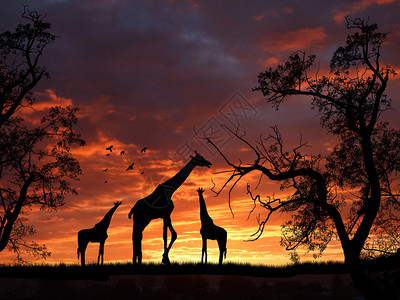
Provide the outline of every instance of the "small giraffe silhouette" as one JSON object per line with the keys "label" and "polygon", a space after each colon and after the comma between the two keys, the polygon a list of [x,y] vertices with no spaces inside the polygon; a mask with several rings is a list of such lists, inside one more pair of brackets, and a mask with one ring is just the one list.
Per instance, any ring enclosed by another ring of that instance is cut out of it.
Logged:
{"label": "small giraffe silhouette", "polygon": [[101,257],[101,263],[103,266],[104,247],[105,241],[108,237],[107,232],[112,217],[117,208],[121,205],[122,201],[118,201],[114,203],[114,207],[109,210],[101,221],[96,224],[93,228],[80,230],[78,233],[78,247],[77,251],[78,259],[81,254],[81,265],[85,267],[85,253],[87,246],[89,242],[96,243],[100,243],[98,259],[98,265]]}
{"label": "small giraffe silhouette", "polygon": [[[196,166],[201,166],[210,167],[212,164],[195,151],[195,156],[191,156],[191,160],[174,176],[163,183],[157,186],[153,193],[137,201],[129,213],[129,219],[133,218],[133,231],[132,235],[133,251],[133,263],[141,264],[142,258],[142,254],[141,247],[143,234],[142,233],[145,228],[153,219],[162,218],[163,220],[163,230],[164,250],[162,262],[167,265],[171,265],[168,254],[173,244],[177,237],[177,235],[172,225],[171,218],[171,214],[174,208],[174,205],[171,197],[176,190],[182,185]],[[169,244],[167,247],[167,230],[169,229],[171,233],[171,239]]]}
{"label": "small giraffe silhouette", "polygon": [[205,189],[199,188],[197,191],[199,196],[200,206],[200,214],[201,226],[200,233],[202,237],[202,254],[201,263],[203,263],[203,258],[205,258],[205,262],[207,265],[207,239],[212,240],[217,240],[219,248],[220,253],[219,258],[219,265],[221,265],[223,260],[223,255],[226,260],[226,255],[227,251],[226,247],[227,239],[227,234],[226,230],[219,226],[215,225],[212,219],[208,214],[205,202],[203,195]]}

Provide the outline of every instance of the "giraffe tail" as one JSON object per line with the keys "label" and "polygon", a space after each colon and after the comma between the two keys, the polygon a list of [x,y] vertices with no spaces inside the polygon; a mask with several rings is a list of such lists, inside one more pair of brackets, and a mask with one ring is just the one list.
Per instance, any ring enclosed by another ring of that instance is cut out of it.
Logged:
{"label": "giraffe tail", "polygon": [[80,250],[78,246],[77,251],[77,256],[79,260],[80,254]]}

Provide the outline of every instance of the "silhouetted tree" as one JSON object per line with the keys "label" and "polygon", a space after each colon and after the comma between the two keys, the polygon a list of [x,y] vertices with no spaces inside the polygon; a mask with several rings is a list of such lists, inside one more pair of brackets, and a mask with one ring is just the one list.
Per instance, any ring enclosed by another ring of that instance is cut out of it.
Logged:
{"label": "silhouetted tree", "polygon": [[45,17],[34,11],[29,11],[25,5],[22,17],[27,23],[18,25],[14,32],[7,31],[0,34],[0,127],[17,111],[22,107],[31,106],[34,102],[34,97],[32,97],[32,90],[42,78],[48,78],[49,74],[45,66],[40,65],[40,60],[46,47],[55,41],[56,36],[49,32],[50,27],[50,23],[45,21]]}
{"label": "silhouetted tree", "polygon": [[72,157],[71,148],[72,144],[84,145],[84,141],[74,131],[74,126],[77,120],[75,114],[78,108],[68,107],[64,108],[54,107],[42,118],[40,126],[30,128],[24,123],[22,118],[16,117],[9,118],[0,129],[0,252],[7,247],[15,252],[19,259],[22,250],[44,257],[48,256],[46,248],[35,243],[26,241],[26,238],[34,234],[36,230],[31,226],[26,226],[23,217],[24,213],[34,205],[44,209],[54,210],[63,205],[65,196],[69,193],[75,193],[74,189],[70,187],[69,179],[76,179],[81,172],[78,161]]}
{"label": "silhouetted tree", "polygon": [[75,144],[84,146],[84,142],[74,130],[77,120],[76,116],[77,108],[71,107],[54,107],[38,121],[39,125],[26,121],[22,118],[21,109],[34,109],[34,98],[31,90],[43,76],[48,77],[47,69],[39,64],[39,60],[47,44],[54,42],[55,36],[49,33],[50,24],[44,21],[44,17],[36,12],[31,12],[25,7],[22,17],[32,24],[18,25],[14,33],[6,32],[0,35],[0,214],[0,252],[7,248],[17,254],[17,259],[21,261],[21,253],[25,251],[37,256],[45,258],[50,254],[45,247],[26,240],[35,233],[35,228],[26,224],[24,214],[34,205],[44,209],[55,210],[64,203],[65,194],[76,192],[70,187],[69,179],[76,179],[81,172],[78,161],[71,156],[71,146]]}
{"label": "silhouetted tree", "polygon": [[[366,272],[360,260],[366,250],[393,253],[399,246],[398,238],[399,216],[399,194],[394,183],[400,170],[400,131],[392,128],[389,124],[380,120],[382,114],[390,108],[391,101],[385,94],[389,78],[395,75],[394,70],[381,62],[381,50],[388,34],[379,32],[376,24],[369,24],[367,20],[346,18],[348,29],[356,31],[346,38],[346,45],[338,48],[334,53],[330,64],[331,70],[329,76],[311,74],[316,57],[299,51],[292,54],[286,62],[259,74],[258,79],[259,86],[254,89],[261,92],[276,109],[291,96],[309,96],[312,100],[311,105],[320,115],[321,126],[337,138],[338,143],[327,157],[318,156],[306,156],[300,152],[306,144],[300,139],[299,145],[290,151],[286,150],[282,137],[276,127],[267,139],[262,138],[253,145],[237,130],[231,132],[254,152],[255,160],[249,164],[234,163],[222,153],[209,136],[202,136],[216,148],[232,169],[232,173],[219,192],[231,184],[231,190],[246,175],[252,172],[259,172],[268,179],[281,182],[281,189],[292,192],[286,199],[276,199],[272,196],[264,199],[254,194],[248,183],[247,190],[252,199],[267,210],[267,216],[260,223],[254,238],[260,237],[271,215],[276,212],[289,212],[293,217],[283,225],[282,245],[296,256],[295,250],[302,246],[321,254],[332,239],[339,237],[346,263],[349,267],[355,285],[367,299],[377,299],[389,291],[380,289]],[[350,213],[343,207],[350,202]],[[341,192],[352,190],[352,196]]]}

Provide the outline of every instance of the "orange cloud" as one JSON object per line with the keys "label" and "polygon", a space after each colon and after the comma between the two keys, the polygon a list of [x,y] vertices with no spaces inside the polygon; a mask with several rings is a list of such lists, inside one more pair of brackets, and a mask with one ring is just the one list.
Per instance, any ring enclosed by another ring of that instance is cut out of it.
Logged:
{"label": "orange cloud", "polygon": [[369,6],[376,4],[379,5],[384,5],[392,3],[393,3],[397,0],[361,0],[363,1],[356,2],[352,4],[352,7],[354,11],[359,11],[364,10]]}
{"label": "orange cloud", "polygon": [[278,58],[274,57],[270,57],[266,59],[263,59],[259,60],[259,66],[260,64],[263,68],[267,68],[278,65],[279,63],[279,62]]}
{"label": "orange cloud", "polygon": [[343,10],[334,10],[333,17],[336,23],[340,24],[340,23],[344,22],[344,17],[350,15],[363,11],[372,5],[385,5],[390,4],[395,2],[397,0],[360,0],[362,1],[355,2],[348,6],[348,8]]}
{"label": "orange cloud", "polygon": [[73,104],[72,99],[57,96],[55,91],[51,89],[46,89],[45,92],[39,92],[35,93],[36,102],[34,103],[32,107],[26,107],[19,110],[19,114],[27,121],[35,125],[40,124],[41,117],[51,108],[56,106],[60,106],[65,107]]}
{"label": "orange cloud", "polygon": [[51,89],[46,89],[45,93],[37,93],[40,98],[43,98],[34,105],[36,111],[41,111],[50,109],[51,107],[58,106],[62,106],[64,107],[73,104],[72,99],[65,98],[57,95],[55,91]]}
{"label": "orange cloud", "polygon": [[[323,27],[319,27],[317,28],[302,28],[279,35],[275,37],[268,36],[264,38],[261,42],[263,45],[263,50],[267,52],[286,51],[294,51],[308,48],[313,45],[326,39],[327,35]],[[271,58],[263,63],[267,64],[275,61],[275,58]]]}

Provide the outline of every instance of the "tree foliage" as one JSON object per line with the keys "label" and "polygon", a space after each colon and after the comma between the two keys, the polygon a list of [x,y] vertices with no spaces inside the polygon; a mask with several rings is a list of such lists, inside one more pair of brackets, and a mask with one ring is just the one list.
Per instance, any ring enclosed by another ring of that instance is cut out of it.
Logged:
{"label": "tree foliage", "polygon": [[76,179],[81,172],[78,161],[71,156],[71,144],[84,145],[84,141],[74,132],[73,127],[77,120],[75,114],[77,109],[72,107],[54,107],[41,119],[41,125],[29,129],[21,117],[10,118],[0,129],[0,179],[0,197],[1,205],[0,210],[1,214],[0,223],[0,251],[7,247],[13,250],[20,256],[20,248],[25,248],[29,252],[41,254],[45,258],[47,254],[44,247],[27,243],[26,238],[35,233],[34,228],[24,225],[24,219],[19,216],[34,205],[39,205],[41,209],[55,210],[64,204],[64,197],[69,193],[76,193],[67,180]]}
{"label": "tree foliage", "polygon": [[18,25],[14,32],[6,31],[0,34],[0,127],[20,108],[26,106],[31,106],[34,102],[34,97],[32,97],[32,90],[42,78],[49,78],[49,73],[46,67],[40,64],[40,60],[45,50],[48,45],[55,42],[56,36],[49,32],[50,27],[50,23],[45,21],[45,17],[34,11],[30,11],[25,5],[22,17],[27,23]]}

